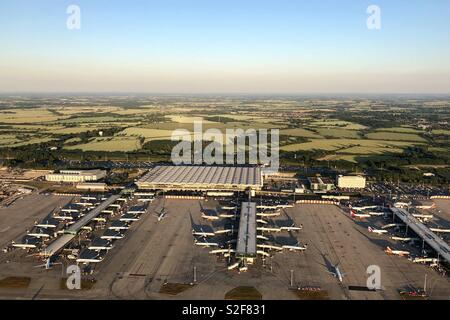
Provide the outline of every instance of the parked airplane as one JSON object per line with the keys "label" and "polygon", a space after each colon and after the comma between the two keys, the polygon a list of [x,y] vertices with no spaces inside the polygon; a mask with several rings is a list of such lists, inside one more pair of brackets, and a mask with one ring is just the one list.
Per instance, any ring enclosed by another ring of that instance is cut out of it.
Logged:
{"label": "parked airplane", "polygon": [[431,214],[412,214],[412,216],[416,218],[427,219],[433,219],[434,216]]}
{"label": "parked airplane", "polygon": [[356,211],[350,210],[351,217],[353,218],[357,218],[361,219],[364,218],[368,218],[372,216],[369,214],[359,214],[354,212]]}
{"label": "parked airplane", "polygon": [[450,229],[433,228],[431,228],[429,229],[432,231],[438,233],[450,233]]}
{"label": "parked airplane", "polygon": [[405,242],[410,242],[417,241],[421,240],[419,238],[403,237],[392,236],[391,239],[393,240]]}
{"label": "parked airplane", "polygon": [[388,246],[385,251],[388,255],[396,255],[404,257],[402,256],[407,256],[411,253],[407,251],[397,250],[393,250]]}
{"label": "parked airplane", "polygon": [[219,245],[218,243],[210,242],[209,242],[204,238],[200,239],[194,238],[194,244],[199,246],[206,247],[218,247]]}
{"label": "parked airplane", "polygon": [[281,210],[274,210],[276,211],[270,210],[272,211],[267,211],[257,212],[257,217],[276,217],[280,215],[281,214]]}
{"label": "parked airplane", "polygon": [[393,224],[389,224],[382,226],[382,229],[386,229],[394,227],[397,228],[406,226],[404,224],[396,223],[391,223]]}
{"label": "parked airplane", "polygon": [[297,245],[283,245],[282,248],[291,251],[306,251],[307,249],[307,244],[301,246],[298,242]]}
{"label": "parked airplane", "polygon": [[167,211],[164,206],[163,206],[159,212],[154,214],[157,218],[158,221],[162,221],[165,217],[167,213]]}
{"label": "parked airplane", "polygon": [[386,230],[380,229],[376,229],[369,226],[368,227],[368,231],[371,233],[380,234],[384,234],[389,232]]}
{"label": "parked airplane", "polygon": [[384,212],[376,212],[372,211],[367,213],[371,216],[383,216],[384,214]]}
{"label": "parked airplane", "polygon": [[215,233],[213,232],[208,232],[204,231],[202,227],[201,226],[199,227],[200,231],[196,231],[195,229],[192,229],[192,234],[195,236],[207,237],[211,236],[215,236]]}

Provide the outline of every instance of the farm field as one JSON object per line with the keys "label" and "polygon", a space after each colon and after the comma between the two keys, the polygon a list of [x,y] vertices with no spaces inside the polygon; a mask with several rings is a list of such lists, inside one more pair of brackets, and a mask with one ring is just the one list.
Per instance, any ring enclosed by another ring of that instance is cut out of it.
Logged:
{"label": "farm field", "polygon": [[426,139],[423,138],[416,134],[401,133],[389,132],[377,132],[373,133],[369,133],[365,136],[369,139],[374,139],[396,141],[405,141],[422,142],[426,142]]}
{"label": "farm field", "polygon": [[110,152],[119,151],[126,152],[138,150],[141,148],[141,143],[140,145],[139,139],[131,137],[113,137],[111,138],[96,138],[89,142],[84,144],[80,144],[71,146],[65,146],[65,149],[72,150],[79,149],[83,151],[101,151]]}
{"label": "farm field", "polygon": [[361,152],[368,153],[374,148],[381,148],[386,149],[386,153],[392,148],[398,152],[398,147],[405,147],[413,145],[413,143],[396,141],[371,140],[357,139],[315,139],[304,143],[287,145],[279,148],[284,151],[288,151],[317,150],[325,150],[330,151],[343,150],[352,147],[359,147]]}

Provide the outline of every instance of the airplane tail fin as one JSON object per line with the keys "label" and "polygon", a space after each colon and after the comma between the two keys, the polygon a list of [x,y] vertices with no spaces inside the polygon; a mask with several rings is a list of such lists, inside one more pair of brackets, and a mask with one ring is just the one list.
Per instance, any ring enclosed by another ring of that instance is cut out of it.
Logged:
{"label": "airplane tail fin", "polygon": [[373,231],[373,227],[372,229],[369,225],[368,228],[368,230],[371,234]]}

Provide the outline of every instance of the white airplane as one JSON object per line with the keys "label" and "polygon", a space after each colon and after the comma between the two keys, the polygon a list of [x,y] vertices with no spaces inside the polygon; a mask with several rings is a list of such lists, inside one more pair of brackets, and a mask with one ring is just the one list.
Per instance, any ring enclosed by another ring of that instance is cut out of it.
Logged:
{"label": "white airplane", "polygon": [[371,216],[383,216],[384,214],[384,212],[376,212],[372,211],[367,213]]}
{"label": "white airplane", "polygon": [[210,254],[229,254],[237,252],[233,249],[216,249],[211,251],[210,250]]}
{"label": "white airplane", "polygon": [[353,207],[350,205],[349,204],[349,208],[352,209],[356,211],[360,211],[370,209],[375,209],[379,206],[369,206],[357,207]]}
{"label": "white airplane", "polygon": [[216,215],[208,215],[204,213],[202,213],[201,217],[207,220],[212,220],[210,221],[219,220],[220,218],[220,217]]}
{"label": "white airplane", "polygon": [[257,221],[256,219],[257,223],[266,224],[268,224],[268,222],[262,219],[257,219]]}
{"label": "white airplane", "polygon": [[36,229],[38,230],[31,232],[27,232],[27,235],[30,236],[38,238],[50,238],[52,235],[44,230],[40,229]]}
{"label": "white airplane", "polygon": [[359,214],[354,212],[356,211],[350,210],[351,217],[353,218],[357,218],[361,219],[364,218],[368,218],[372,216],[369,214]]}
{"label": "white airplane", "polygon": [[282,248],[285,249],[289,250],[290,251],[306,251],[307,249],[307,244],[303,245],[305,246],[300,246],[298,242],[297,245],[291,246],[293,245],[283,245]]}
{"label": "white airplane", "polygon": [[269,239],[270,238],[263,236],[265,235],[257,235],[257,239],[264,240],[268,241]]}
{"label": "white airplane", "polygon": [[270,254],[267,252],[263,250],[257,250],[257,254],[259,254],[266,257],[270,257]]}
{"label": "white airplane", "polygon": [[136,215],[132,214],[127,214],[123,215],[120,219],[119,217],[119,221],[132,222],[134,222],[140,220],[140,217]]}
{"label": "white airplane", "polygon": [[335,270],[333,271],[329,271],[330,275],[331,274],[338,279],[341,284],[343,281],[343,279],[346,274],[341,272],[338,265],[339,265],[339,263],[331,267]]}
{"label": "white airplane", "polygon": [[391,223],[393,224],[388,224],[381,227],[382,229],[386,229],[394,227],[399,228],[397,227],[402,227],[406,226],[404,224],[396,223]]}
{"label": "white airplane", "polygon": [[450,229],[433,228],[432,228],[430,228],[430,232],[431,231],[438,233],[450,233]]}
{"label": "white airplane", "polygon": [[368,227],[368,232],[378,234],[384,234],[389,232],[386,230],[380,229],[376,229],[369,226]]}
{"label": "white airplane", "polygon": [[237,206],[222,206],[221,209],[224,210],[229,211],[233,210],[237,210],[238,209]]}
{"label": "white airplane", "polygon": [[396,241],[409,242],[419,241],[420,240],[419,238],[403,237],[392,236],[391,239]]}
{"label": "white airplane", "polygon": [[262,244],[257,244],[258,249],[259,248],[266,249],[270,249],[280,251],[284,250],[283,249],[283,247],[274,245]]}
{"label": "white airplane", "polygon": [[431,205],[423,205],[415,206],[415,208],[419,209],[423,209],[428,210],[436,207],[436,204],[434,203]]}
{"label": "white airplane", "polygon": [[293,224],[290,226],[281,227],[279,228],[283,231],[298,231],[302,230],[302,225],[300,226],[296,226]]}
{"label": "white airplane", "polygon": [[257,215],[256,213],[257,217],[275,217],[280,216],[281,212],[280,210],[275,210],[277,211],[272,211],[266,212],[268,211],[258,212]]}
{"label": "white airplane", "polygon": [[206,239],[203,241],[199,241],[198,239],[194,239],[194,244],[198,246],[207,247],[218,247],[219,245],[220,244],[216,243],[206,241]]}
{"label": "white airplane", "polygon": [[403,257],[403,256],[407,256],[411,253],[407,251],[397,250],[393,250],[388,246],[385,251],[388,255],[397,255]]}
{"label": "white airplane", "polygon": [[412,214],[412,216],[416,218],[427,219],[433,219],[434,215],[430,214]]}
{"label": "white airplane", "polygon": [[157,213],[153,214],[157,217],[158,222],[163,220],[165,217],[167,213],[167,210],[163,207],[162,207],[159,213]]}
{"label": "white airplane", "polygon": [[266,232],[281,232],[282,230],[281,228],[271,227],[257,227],[258,232],[259,231]]}
{"label": "white airplane", "polygon": [[205,232],[202,227],[200,227],[200,231],[196,231],[195,229],[192,230],[192,234],[195,236],[207,237],[211,236],[215,236],[215,233],[213,232]]}
{"label": "white airplane", "polygon": [[229,233],[227,234],[232,234],[236,232],[236,231],[233,227],[230,229],[223,229],[217,230],[213,233],[216,234],[224,234]]}
{"label": "white airplane", "polygon": [[237,214],[236,213],[232,213],[226,212],[224,213],[220,213],[219,216],[221,218],[233,218],[237,216]]}
{"label": "white airplane", "polygon": [[435,264],[439,262],[440,261],[436,258],[415,258],[411,260],[412,262],[417,263],[430,263],[428,262]]}

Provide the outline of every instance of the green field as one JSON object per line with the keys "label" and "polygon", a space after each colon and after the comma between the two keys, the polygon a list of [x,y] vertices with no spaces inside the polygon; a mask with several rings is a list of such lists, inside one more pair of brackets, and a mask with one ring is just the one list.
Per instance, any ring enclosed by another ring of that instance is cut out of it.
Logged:
{"label": "green field", "polygon": [[365,136],[369,139],[380,140],[401,141],[423,142],[426,142],[426,139],[423,138],[416,134],[401,133],[389,132],[376,132],[374,133],[369,133]]}
{"label": "green field", "polygon": [[112,152],[119,151],[126,152],[140,150],[141,146],[139,139],[131,137],[115,137],[111,138],[96,138],[89,142],[88,143],[70,146],[65,146],[64,149],[72,150],[79,149],[83,151],[101,151]]}
{"label": "green field", "polygon": [[375,140],[353,139],[314,139],[304,143],[287,145],[279,148],[282,150],[291,152],[294,151],[318,150],[335,151],[341,149],[343,150],[352,147],[360,147],[359,151],[366,154],[371,152],[372,148],[381,148],[386,149],[387,153],[391,148],[396,152],[399,148],[397,147],[406,147],[414,144],[410,142],[392,141]]}
{"label": "green field", "polygon": [[340,138],[345,139],[345,138],[352,139],[356,139],[360,138],[359,132],[354,130],[341,129],[329,128],[318,128],[317,130],[321,136],[326,137],[336,138]]}
{"label": "green field", "polygon": [[320,135],[312,131],[304,129],[299,128],[296,128],[292,129],[285,129],[280,131],[280,135],[286,135],[294,137],[315,138],[322,138]]}

